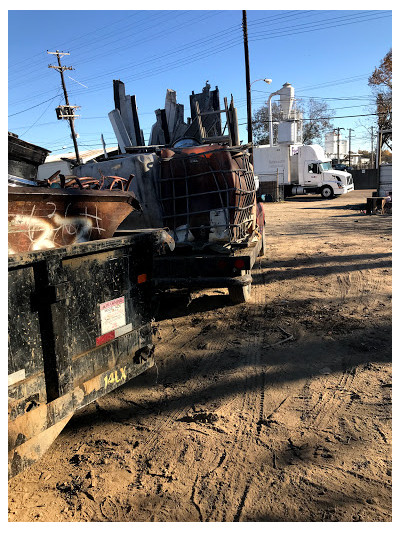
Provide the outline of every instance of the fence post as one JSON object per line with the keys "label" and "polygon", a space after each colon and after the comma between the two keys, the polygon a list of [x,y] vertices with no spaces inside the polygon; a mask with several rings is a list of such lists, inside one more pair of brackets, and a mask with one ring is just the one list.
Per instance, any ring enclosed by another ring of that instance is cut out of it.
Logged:
{"label": "fence post", "polygon": [[276,182],[276,200],[278,203],[279,199],[279,170],[277,167]]}

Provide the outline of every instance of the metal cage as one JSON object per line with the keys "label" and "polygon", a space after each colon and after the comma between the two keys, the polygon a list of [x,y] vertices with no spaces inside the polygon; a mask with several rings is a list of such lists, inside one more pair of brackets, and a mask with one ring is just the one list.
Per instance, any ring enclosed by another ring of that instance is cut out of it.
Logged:
{"label": "metal cage", "polygon": [[251,233],[255,223],[255,213],[256,191],[254,176],[248,153],[242,149],[217,145],[219,146],[202,146],[177,150],[164,150],[161,156],[161,175],[159,192],[164,225],[170,228],[177,243],[203,242],[223,242],[231,245],[245,242]]}

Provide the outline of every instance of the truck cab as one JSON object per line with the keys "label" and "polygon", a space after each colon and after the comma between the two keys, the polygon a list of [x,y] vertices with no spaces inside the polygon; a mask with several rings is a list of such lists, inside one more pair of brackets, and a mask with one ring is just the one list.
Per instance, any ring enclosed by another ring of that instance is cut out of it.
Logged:
{"label": "truck cab", "polygon": [[333,169],[331,161],[326,157],[322,148],[318,145],[305,145],[299,146],[297,155],[298,161],[298,184],[306,189],[306,192],[320,193],[323,198],[331,198],[354,190],[353,180],[351,174],[347,172]]}
{"label": "truck cab", "polygon": [[354,186],[351,174],[344,171],[334,170],[329,160],[324,161],[319,160],[315,161],[304,161],[303,184],[307,188],[309,187],[318,188],[321,195],[325,198],[329,198],[349,192],[354,190]]}

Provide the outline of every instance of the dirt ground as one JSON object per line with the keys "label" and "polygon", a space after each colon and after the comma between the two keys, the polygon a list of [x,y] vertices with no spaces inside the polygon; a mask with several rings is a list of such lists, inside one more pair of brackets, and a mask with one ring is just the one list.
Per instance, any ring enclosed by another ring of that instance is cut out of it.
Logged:
{"label": "dirt ground", "polygon": [[165,301],[154,326],[157,366],[77,413],[42,459],[29,470],[9,481],[9,521],[128,522],[272,522],[391,522],[391,215],[365,216],[360,209],[372,191],[356,191],[341,198],[297,197],[278,204],[266,204],[268,243],[267,254],[255,264],[251,302],[235,306],[230,305],[226,289],[194,293],[191,300],[176,296]]}

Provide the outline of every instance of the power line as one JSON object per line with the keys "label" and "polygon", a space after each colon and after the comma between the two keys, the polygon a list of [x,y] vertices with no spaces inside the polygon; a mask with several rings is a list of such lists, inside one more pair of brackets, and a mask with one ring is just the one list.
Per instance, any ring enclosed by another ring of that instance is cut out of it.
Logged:
{"label": "power line", "polygon": [[[384,115],[387,113],[370,113],[368,114],[351,115],[343,116],[334,116],[328,117],[308,118],[303,118],[299,121],[311,121],[330,120],[334,120],[348,118],[364,117],[369,116],[375,116]],[[241,123],[238,125],[245,125],[248,123]]]}
{"label": "power line", "polygon": [[[21,134],[21,138],[22,137],[35,126],[35,125],[45,113],[49,108],[51,104],[51,101],[48,106],[47,106],[43,112],[31,126],[25,131]],[[61,96],[61,93],[60,93],[56,96]],[[54,100],[54,99],[55,98],[51,99]],[[61,98],[60,101],[61,103]]]}
{"label": "power line", "polygon": [[[137,13],[133,13],[132,15],[124,15],[124,17],[113,22],[109,22],[104,26],[95,29],[90,32],[85,32],[85,34],[79,37],[73,38],[68,41],[68,43],[64,42],[65,43],[60,43],[56,46],[60,47],[69,46],[71,42],[78,40],[82,38],[86,38],[89,34],[97,33],[104,28],[108,28],[112,25],[117,23],[121,21],[126,21],[126,19],[131,17]],[[41,51],[29,58],[25,58],[19,61],[13,63],[9,68],[18,68],[18,65],[23,64],[28,61],[31,66],[32,62],[32,57],[42,56],[43,51]]]}
{"label": "power line", "polygon": [[[127,81],[135,81],[157,75],[172,68],[176,68],[185,66],[186,64],[191,63],[196,60],[199,60],[212,54],[219,53],[226,50],[238,45],[241,43],[241,40],[232,39],[224,44],[226,45],[216,48],[215,47],[199,52],[195,55],[193,55],[177,60],[171,64],[171,63],[160,69],[158,69],[155,73],[154,68],[152,68],[142,72],[126,78]],[[346,79],[341,83],[349,83],[353,80]],[[96,85],[95,89],[104,86],[101,84],[97,86]]]}
{"label": "power line", "polygon": [[[85,59],[82,63],[92,61],[95,57],[87,58],[87,54],[88,46],[91,45],[97,49],[99,48],[98,42],[104,43],[104,35],[103,32],[101,38],[95,39],[90,39],[89,43],[84,43],[74,49],[74,55],[78,49],[85,47]],[[95,33],[99,33],[103,28],[107,28],[111,25],[116,24],[122,20],[125,21],[127,17],[124,18],[101,27],[86,33],[82,36],[76,38],[64,43],[60,43],[58,47],[65,46],[63,45],[70,47],[71,42],[82,39],[86,39],[88,35]],[[265,18],[258,19],[250,24],[257,24],[267,20],[268,21],[272,21],[280,19],[284,17],[293,16],[300,17],[308,13],[308,11],[302,12],[297,11],[292,13],[276,16],[276,15]],[[193,20],[197,23],[203,19],[225,12],[221,10],[221,11],[206,12],[201,19],[198,14]],[[121,33],[140,22],[135,20],[124,30],[120,30],[120,29],[110,32],[108,36],[118,34],[118,41],[121,41]],[[155,14],[152,12],[152,23],[158,18],[163,18],[167,20],[165,11]],[[181,16],[191,12],[187,11],[179,12],[174,11],[166,13],[170,14],[172,18],[176,19],[177,16]],[[165,32],[160,31],[160,26],[158,21],[157,23],[153,25],[157,30],[158,35],[164,37],[167,33],[171,33],[171,31]],[[144,27],[135,32],[135,36],[140,33],[149,29],[148,27]],[[32,67],[32,61],[28,58],[20,61],[18,64],[28,61]],[[125,40],[123,46],[112,49],[116,50],[121,48],[126,49],[126,42]],[[129,18],[137,14],[135,13],[127,16]],[[240,27],[239,23],[233,27],[241,28]],[[190,21],[190,20],[185,22],[186,26]],[[79,60],[79,54],[75,56]],[[104,57],[104,54],[99,55],[100,57]],[[210,37],[206,38],[209,42]],[[136,47],[137,42],[133,43]],[[150,36],[147,40],[152,39]],[[187,48],[188,44],[183,47]],[[41,54],[36,54],[34,57]],[[144,42],[142,39],[141,44]]]}
{"label": "power line", "polygon": [[281,15],[277,15],[270,17],[259,18],[252,21],[248,21],[248,27],[252,27],[256,25],[263,24],[267,22],[271,22],[271,20],[275,20],[274,21],[282,19],[296,17],[297,20],[299,17],[307,15],[313,11],[311,10],[301,11],[291,10]]}
{"label": "power line", "polygon": [[[82,121],[87,120],[96,120],[107,119],[107,117],[105,116],[95,116],[91,117],[80,117],[81,122]],[[145,115],[154,114],[154,111],[150,112],[147,112],[139,113],[139,116]],[[48,123],[43,123],[38,126],[46,126],[54,124],[53,122],[46,122]],[[330,98],[316,97],[311,97],[309,98],[322,99],[326,100],[324,99],[330,100]],[[237,109],[243,107],[247,104],[245,103],[241,105],[236,105]],[[20,126],[16,128],[14,128],[15,130],[22,129],[27,126]],[[362,106],[349,106],[349,108],[360,107],[364,107],[364,105],[360,105]],[[333,100],[342,100],[340,99],[342,98],[338,97],[337,98],[333,98]],[[332,119],[338,118],[342,118],[340,117],[332,117]],[[335,109],[345,109],[343,108],[332,108]],[[355,115],[358,116],[365,116],[363,115]]]}
{"label": "power line", "polygon": [[[378,15],[360,20],[337,23],[332,26],[330,22],[325,23],[323,22],[314,28],[301,30],[297,31],[292,28],[287,28],[277,32],[271,35],[271,32],[268,32],[268,36],[262,37],[250,37],[249,41],[267,40],[290,35],[291,36],[296,35],[302,33],[307,33],[324,30],[328,28],[336,29],[338,27],[343,26],[374,20],[381,18],[385,18],[392,15],[389,13],[378,16]],[[265,35],[265,33],[262,34]]]}
{"label": "power line", "polygon": [[[126,78],[129,81],[137,81],[146,78],[158,75],[172,68],[176,68],[185,66],[188,63],[207,57],[211,54],[219,53],[226,50],[238,45],[241,44],[241,40],[231,40],[225,43],[225,45],[215,48],[215,47],[199,52],[195,55],[191,55],[181,59],[174,61],[175,66],[172,66],[170,62],[166,66],[159,69],[155,72],[153,66],[152,68],[142,72]],[[341,83],[349,83],[352,81],[347,79]],[[103,84],[98,85],[94,88],[97,89],[103,86]],[[164,57],[160,56],[160,61],[165,61]],[[318,31],[319,27],[314,30],[309,31]],[[351,23],[359,22],[360,21],[350,22]]]}
{"label": "power line", "polygon": [[[133,77],[132,80],[144,79],[142,78],[147,77],[148,77],[152,75],[154,76],[160,72],[159,68],[156,74],[153,70],[145,71],[138,76]],[[195,61],[196,57],[192,56],[188,56],[187,58],[183,58],[183,61],[187,60],[191,61]],[[219,51],[218,49],[209,49],[207,53],[214,53]],[[165,61],[165,57],[166,56],[162,55],[161,56],[157,56],[158,60]],[[318,26],[319,27],[312,30],[306,30],[309,31],[316,31],[320,29],[321,29],[320,23]],[[332,25],[332,20],[335,20],[331,18],[326,23],[330,25]],[[291,27],[289,28],[285,28],[284,30],[290,29],[292,33],[294,29],[295,28]],[[200,59],[204,56],[200,55],[196,59]],[[361,22],[359,21],[350,21],[350,23]],[[96,76],[88,79],[95,79],[96,77],[100,77],[100,76]],[[224,46],[223,50],[220,50],[222,51],[226,49],[228,47]],[[127,66],[129,67],[124,67],[124,70],[131,67]],[[344,17],[337,17],[335,18],[341,19]],[[269,37],[267,38],[271,38],[270,32],[269,31]],[[369,15],[368,11],[367,13],[366,11],[365,15]],[[101,76],[102,77],[104,76],[104,71]],[[98,85],[95,89],[99,89]],[[126,48],[126,44],[125,43],[124,49]],[[179,60],[180,63],[182,63],[182,60]],[[389,16],[389,14],[388,14],[384,16]],[[132,65],[132,69],[134,66],[136,65]],[[276,17],[274,18],[278,18],[280,17]],[[187,45],[186,47],[183,48],[187,48]],[[273,17],[270,18],[273,19]]]}
{"label": "power line", "polygon": [[21,114],[25,112],[40,106],[41,105],[55,99],[59,96],[59,94],[55,96],[40,103],[30,107],[26,109],[15,113],[10,115],[8,115],[8,118],[12,117],[16,115]]}
{"label": "power line", "polygon": [[[71,42],[78,40],[84,39],[89,42],[87,42],[74,48],[74,52],[81,48],[85,48],[86,51],[92,44],[97,46],[97,42],[104,42],[104,38],[108,35],[101,31],[105,28],[109,28],[111,25],[119,23],[121,21],[125,21],[140,12],[134,12],[130,15],[128,15],[123,18],[105,25],[89,32],[85,32],[82,36],[71,39],[68,42],[60,43],[56,46],[60,47],[65,45],[65,47],[70,47]],[[99,34],[101,33],[101,37],[96,39],[92,39],[92,38],[88,40],[87,36],[94,33]],[[30,66],[34,67],[33,73],[36,66],[42,63],[42,61],[38,61],[32,63],[30,60]],[[122,30],[112,30],[109,35],[116,33],[120,34]],[[133,23],[128,25],[128,28],[134,24],[142,21],[138,20]],[[34,57],[38,55],[42,55],[43,53],[42,51],[40,54],[36,54]],[[29,59],[25,60],[29,62]]]}
{"label": "power line", "polygon": [[[373,16],[382,14],[382,12],[378,10],[373,11],[370,10],[366,11],[360,11],[350,15],[348,14],[343,15],[335,17],[329,17],[321,21],[313,22],[309,22],[302,24],[297,24],[289,26],[275,30],[272,30],[272,33],[280,32],[285,31],[289,29],[293,31],[293,30],[300,29],[304,27],[310,28],[311,27],[310,31],[312,31],[312,27],[318,25],[319,28],[321,24],[327,24],[336,26],[336,22],[345,20],[346,22],[353,18],[352,22],[354,22],[354,19],[360,19]],[[271,29],[256,32],[252,32],[252,35],[255,36],[267,34],[271,35]],[[326,13],[319,12],[315,15],[322,15]]]}
{"label": "power line", "polygon": [[[137,25],[138,21],[135,21],[124,30],[117,30],[109,35],[117,34],[118,36],[116,42],[123,43],[123,45],[117,47],[109,50],[105,53],[97,54],[91,57],[88,57],[88,49],[90,49],[90,45],[93,45],[97,51],[101,48],[108,47],[110,43],[105,42],[104,36],[99,39],[92,39],[89,44],[84,44],[74,49],[74,54],[80,48],[85,47],[84,59],[78,63],[81,65],[91,62],[98,57],[104,58],[105,56],[109,55],[114,51],[122,49],[126,50],[129,49],[126,40],[123,39],[121,34],[125,31],[129,30],[131,26]],[[154,29],[157,31],[157,36],[164,35],[175,31],[185,25],[186,23],[170,28],[169,31],[164,31],[160,30],[160,23],[154,21],[161,17],[168,23],[170,19],[166,19],[165,12],[163,12],[153,16],[150,26],[141,27],[134,32],[135,37],[136,39],[138,34]],[[186,10],[177,14],[175,12],[171,12],[171,16],[174,20],[178,17],[188,13]],[[146,39],[141,39],[140,44],[147,42],[154,39],[154,37],[150,36]],[[208,14],[205,17],[215,16],[214,13]],[[78,62],[79,60],[79,52],[75,57]],[[137,46],[137,40],[131,46]],[[96,44],[99,42],[100,40],[100,44]]]}

